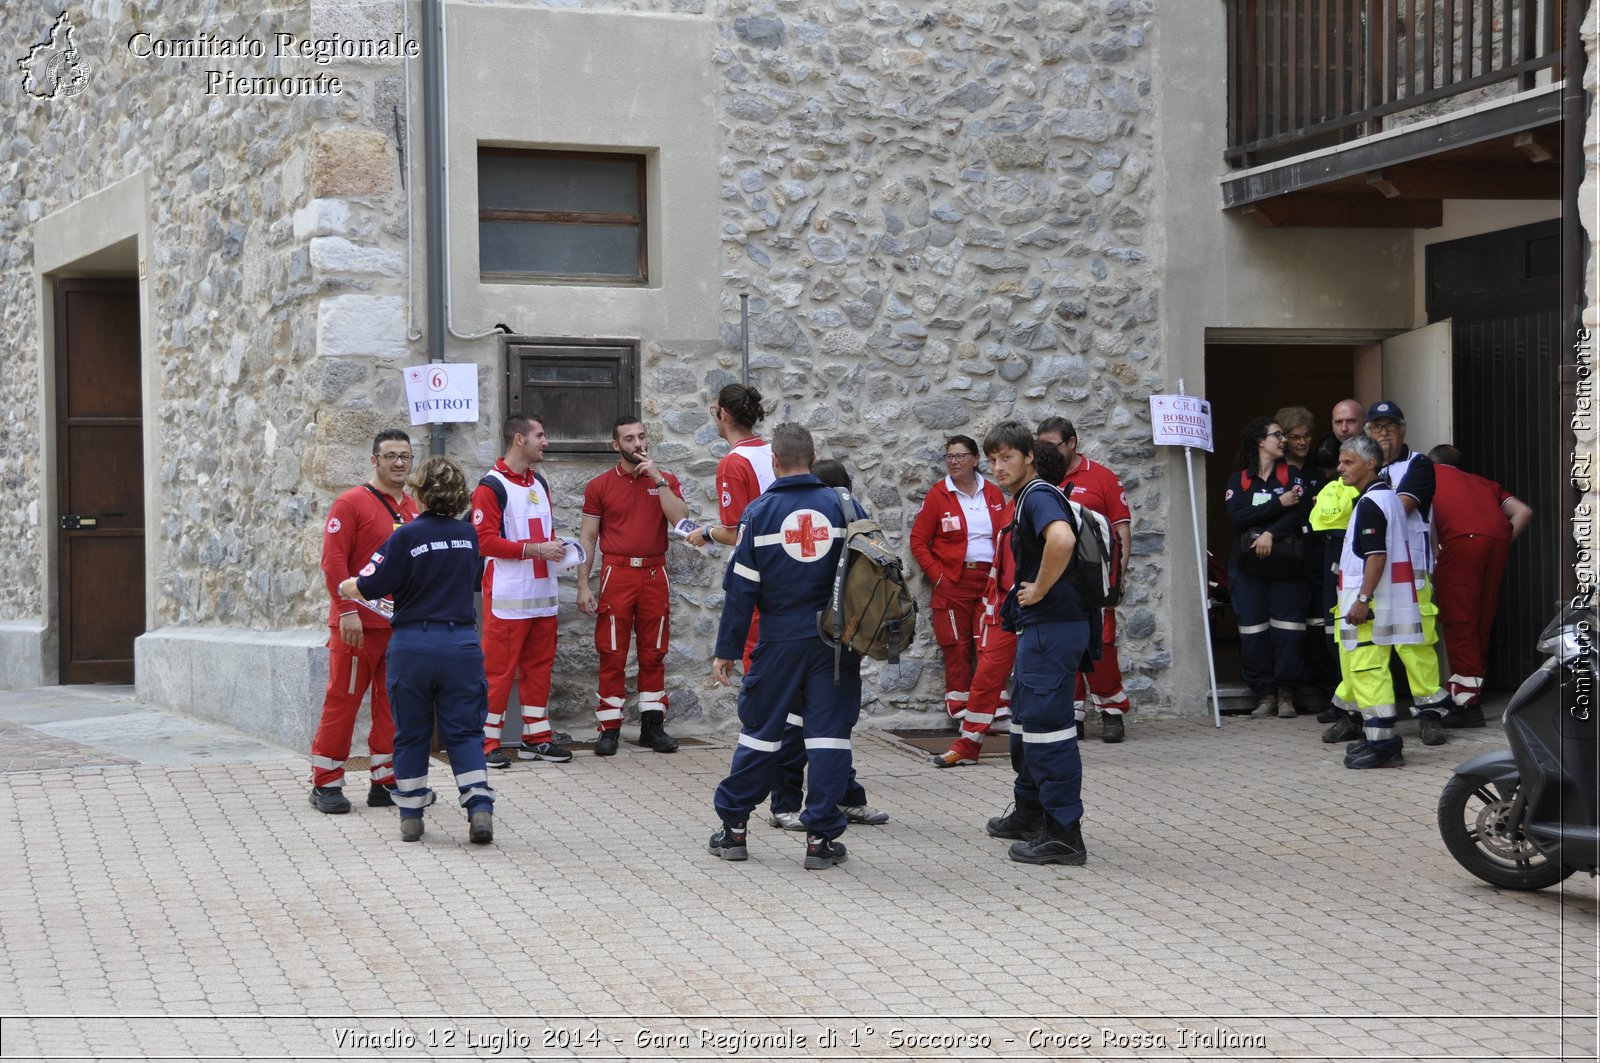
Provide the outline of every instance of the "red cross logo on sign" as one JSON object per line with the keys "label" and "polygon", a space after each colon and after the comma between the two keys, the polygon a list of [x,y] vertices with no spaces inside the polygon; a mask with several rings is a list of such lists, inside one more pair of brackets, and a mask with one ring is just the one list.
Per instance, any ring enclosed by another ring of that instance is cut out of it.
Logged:
{"label": "red cross logo on sign", "polygon": [[815,510],[805,509],[790,514],[785,518],[782,528],[782,547],[791,558],[809,563],[820,559],[826,555],[827,547],[834,535],[834,529],[826,516]]}

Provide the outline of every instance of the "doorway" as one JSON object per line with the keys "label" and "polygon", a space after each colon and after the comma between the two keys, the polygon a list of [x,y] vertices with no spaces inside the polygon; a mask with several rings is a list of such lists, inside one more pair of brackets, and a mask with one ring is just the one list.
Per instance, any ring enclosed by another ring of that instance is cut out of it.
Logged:
{"label": "doorway", "polygon": [[145,529],[139,297],[135,279],[56,279],[54,297],[58,546],[59,672],[61,684],[134,682],[133,642],[145,629]]}
{"label": "doorway", "polygon": [[[1224,494],[1228,477],[1236,469],[1242,431],[1257,416],[1273,416],[1280,408],[1299,405],[1308,408],[1313,418],[1313,448],[1330,433],[1332,405],[1348,397],[1361,397],[1377,390],[1380,357],[1377,343],[1229,342],[1207,344],[1205,351],[1205,397],[1212,403],[1214,450],[1205,460],[1206,488],[1204,515],[1207,549],[1225,572],[1235,534],[1226,510]],[[1222,689],[1240,688],[1238,624],[1232,610],[1223,610],[1215,620],[1213,634],[1218,682]]]}

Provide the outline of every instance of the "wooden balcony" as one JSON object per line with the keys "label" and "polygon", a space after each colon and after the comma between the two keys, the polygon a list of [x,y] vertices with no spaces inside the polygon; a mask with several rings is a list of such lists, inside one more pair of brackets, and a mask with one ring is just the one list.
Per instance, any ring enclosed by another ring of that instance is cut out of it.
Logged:
{"label": "wooden balcony", "polygon": [[[1559,195],[1559,166],[1541,166],[1559,151],[1564,0],[1228,0],[1228,140],[1224,160],[1240,172],[1224,179],[1225,206],[1246,206],[1269,224],[1435,226],[1442,198],[1545,198]],[[1299,192],[1296,202],[1267,202]]]}

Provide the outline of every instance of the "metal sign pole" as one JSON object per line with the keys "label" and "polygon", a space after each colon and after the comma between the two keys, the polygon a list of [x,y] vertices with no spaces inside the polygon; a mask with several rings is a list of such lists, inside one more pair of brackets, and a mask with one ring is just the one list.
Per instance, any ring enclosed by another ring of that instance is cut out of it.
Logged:
{"label": "metal sign pole", "polygon": [[[1221,728],[1220,697],[1215,668],[1209,612],[1209,576],[1204,549],[1202,544],[1197,504],[1197,496],[1191,460],[1191,447],[1184,446],[1183,451],[1190,498],[1191,518],[1198,567],[1201,611],[1215,727]],[[1181,378],[1178,383],[1179,395],[1185,394],[1184,382]]]}

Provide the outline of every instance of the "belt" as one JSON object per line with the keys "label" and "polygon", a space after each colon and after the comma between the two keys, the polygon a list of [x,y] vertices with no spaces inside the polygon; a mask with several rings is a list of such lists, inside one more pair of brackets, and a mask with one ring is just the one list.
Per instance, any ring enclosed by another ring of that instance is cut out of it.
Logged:
{"label": "belt", "polygon": [[967,569],[987,569],[993,563],[989,561],[975,562],[963,562],[963,567]]}
{"label": "belt", "polygon": [[608,554],[602,554],[602,564],[617,567],[642,568],[652,568],[664,566],[666,559],[666,555],[659,555],[643,557],[636,557]]}

